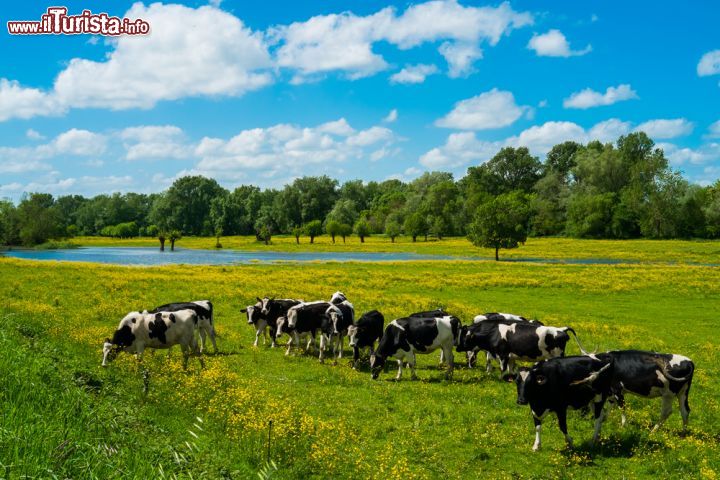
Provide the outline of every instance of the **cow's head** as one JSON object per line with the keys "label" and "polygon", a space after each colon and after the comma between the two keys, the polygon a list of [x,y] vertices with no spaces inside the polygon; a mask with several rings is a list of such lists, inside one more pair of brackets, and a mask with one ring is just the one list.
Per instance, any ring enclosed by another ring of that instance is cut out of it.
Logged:
{"label": "cow's head", "polygon": [[334,305],[333,305],[325,312],[329,317],[332,328],[332,335],[339,335],[340,333],[338,329],[338,324],[343,318],[343,314],[341,310]]}
{"label": "cow's head", "polygon": [[349,346],[354,348],[357,344],[357,336],[359,332],[359,327],[355,325],[352,325],[348,327]]}
{"label": "cow's head", "polygon": [[259,315],[261,314],[262,304],[262,300],[256,297],[258,301],[255,305],[250,305],[242,309],[241,308],[241,313],[246,313],[248,318],[248,324],[255,324],[259,319]]}
{"label": "cow's head", "polygon": [[287,320],[287,326],[290,328],[295,328],[297,321],[297,310],[298,309],[292,308],[288,310],[286,318]]}
{"label": "cow's head", "polygon": [[457,352],[462,352],[470,350],[472,347],[468,346],[469,341],[472,337],[472,331],[468,326],[464,325],[460,327],[456,348]]}
{"label": "cow's head", "polygon": [[524,367],[520,368],[515,380],[517,387],[517,403],[520,405],[525,405],[529,403],[530,398],[534,396],[536,392],[540,392],[546,388],[548,380],[547,378],[540,368],[537,365],[529,369]]}
{"label": "cow's head", "polygon": [[343,302],[347,300],[347,298],[344,293],[340,291],[336,291],[332,296],[330,300],[330,303],[334,304],[338,304]]}
{"label": "cow's head", "polygon": [[260,305],[261,309],[260,311],[262,315],[268,315],[270,312],[270,308],[275,297],[271,298],[265,297],[261,300],[258,298]]}
{"label": "cow's head", "polygon": [[280,337],[284,332],[286,329],[287,322],[287,318],[283,316],[284,317],[279,317],[276,322],[277,329],[276,332],[276,337]]}
{"label": "cow's head", "polygon": [[115,359],[120,349],[121,348],[113,344],[110,338],[106,338],[103,344],[103,355],[102,366],[105,367],[109,364],[108,363]]}
{"label": "cow's head", "polygon": [[122,319],[118,327],[114,333],[112,340],[106,339],[103,345],[103,359],[102,366],[105,366],[117,356],[118,352],[132,345],[135,340],[135,336],[133,332],[134,326],[142,319],[146,312],[130,312]]}
{"label": "cow's head", "polygon": [[378,378],[381,370],[383,369],[386,360],[384,356],[376,354],[372,354],[370,357],[370,366],[372,374],[372,379],[374,380]]}

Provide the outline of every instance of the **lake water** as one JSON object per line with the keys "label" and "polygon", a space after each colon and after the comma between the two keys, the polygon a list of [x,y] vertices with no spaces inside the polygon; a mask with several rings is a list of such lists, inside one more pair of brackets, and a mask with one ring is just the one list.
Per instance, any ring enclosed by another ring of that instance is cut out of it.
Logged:
{"label": "lake water", "polygon": [[24,259],[89,262],[126,265],[158,265],[181,264],[206,265],[225,265],[254,263],[330,261],[341,262],[354,261],[379,262],[421,260],[437,260],[458,259],[459,257],[436,255],[427,255],[401,252],[395,253],[361,252],[288,252],[185,249],[160,251],[157,247],[84,247],[72,249],[42,250],[13,250],[2,252],[5,256]]}

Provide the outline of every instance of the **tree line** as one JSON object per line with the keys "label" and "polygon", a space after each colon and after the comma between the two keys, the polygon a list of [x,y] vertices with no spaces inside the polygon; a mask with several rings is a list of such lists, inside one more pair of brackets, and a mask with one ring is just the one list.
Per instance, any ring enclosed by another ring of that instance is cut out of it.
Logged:
{"label": "tree line", "polygon": [[469,168],[466,176],[456,181],[449,172],[427,172],[413,181],[337,181],[326,176],[298,178],[281,189],[263,189],[247,184],[230,191],[211,179],[196,175],[179,178],[165,192],[154,194],[118,193],[87,198],[77,195],[55,197],[46,193],[25,194],[17,206],[8,200],[0,201],[0,242],[5,245],[35,245],[51,239],[87,235],[119,237],[152,236],[173,243],[183,235],[219,237],[229,235],[255,235],[259,241],[269,242],[272,235],[287,234],[310,237],[310,242],[323,233],[344,239],[354,233],[362,241],[369,235],[384,234],[392,241],[402,233],[415,241],[419,238],[467,235],[475,244],[506,249],[530,236],[564,235],[582,238],[720,238],[720,181],[706,188],[689,182],[669,166],[664,154],[645,133],[639,132],[620,137],[615,143],[590,142],[584,145],[570,141],[553,146],[543,163],[525,148],[504,147],[488,162]]}

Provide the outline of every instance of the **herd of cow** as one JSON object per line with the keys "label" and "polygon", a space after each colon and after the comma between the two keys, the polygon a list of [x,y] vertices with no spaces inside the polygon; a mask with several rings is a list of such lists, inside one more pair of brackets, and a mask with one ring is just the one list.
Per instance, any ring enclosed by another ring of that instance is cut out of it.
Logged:
{"label": "herd of cow", "polygon": [[[506,313],[488,313],[476,316],[471,324],[464,326],[458,318],[441,309],[414,313],[394,320],[386,326],[384,316],[377,309],[366,313],[356,320],[353,306],[342,292],[335,292],[329,301],[308,302],[291,299],[257,298],[257,303],[241,309],[256,332],[254,347],[262,335],[265,343],[269,332],[272,347],[277,346],[277,339],[285,333],[288,337],[286,356],[306,338],[305,352],[312,347],[318,351],[320,361],[324,361],[326,349],[331,346],[335,362],[342,357],[345,336],[353,350],[353,368],[358,369],[361,349],[369,348],[371,377],[376,380],[390,358],[398,363],[397,381],[401,379],[404,364],[410,368],[412,378],[416,378],[416,353],[425,354],[441,349],[440,361],[447,365],[446,377],[451,380],[454,367],[454,351],[466,353],[468,367],[472,369],[478,352],[486,351],[486,370],[492,372],[492,361],[499,361],[502,379],[515,379],[517,387],[517,404],[530,406],[536,433],[533,451],[540,448],[541,421],[547,413],[554,412],[568,445],[572,448],[572,438],[567,434],[566,414],[569,407],[576,409],[592,406],[595,420],[593,443],[598,439],[605,414],[605,401],[615,402],[621,408],[623,427],[626,421],[623,395],[627,392],[648,398],[662,397],[661,415],[653,430],[658,429],[671,413],[673,400],[677,398],[685,434],[689,413],[688,396],[694,372],[694,363],[685,356],[636,350],[611,351],[603,353],[586,353],[573,328],[544,326],[541,322]],[[196,355],[203,367],[202,353],[208,336],[217,352],[212,302],[202,301],[166,304],[149,311],[128,313],[121,321],[112,338],[103,344],[103,367],[121,351],[136,353],[140,359],[145,348],[168,348],[180,344],[186,369],[189,356]],[[582,355],[565,357],[565,347],[570,339],[572,333]],[[515,369],[517,360],[537,362],[531,367]]]}

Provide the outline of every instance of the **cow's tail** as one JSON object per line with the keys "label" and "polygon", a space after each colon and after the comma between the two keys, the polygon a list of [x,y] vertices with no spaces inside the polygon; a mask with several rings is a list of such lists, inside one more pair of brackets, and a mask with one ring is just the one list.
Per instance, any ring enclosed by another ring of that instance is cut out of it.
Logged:
{"label": "cow's tail", "polygon": [[657,362],[658,366],[661,370],[663,375],[667,378],[673,381],[678,382],[685,382],[689,380],[693,377],[694,371],[694,364],[691,360],[690,365],[690,372],[686,376],[682,377],[676,377],[672,375],[668,372],[668,366],[667,362],[658,360]]}
{"label": "cow's tail", "polygon": [[589,353],[585,350],[580,342],[578,337],[576,333],[573,328],[569,327],[565,327],[564,330],[567,332],[571,332],[579,348],[583,355],[588,355]]}

